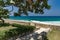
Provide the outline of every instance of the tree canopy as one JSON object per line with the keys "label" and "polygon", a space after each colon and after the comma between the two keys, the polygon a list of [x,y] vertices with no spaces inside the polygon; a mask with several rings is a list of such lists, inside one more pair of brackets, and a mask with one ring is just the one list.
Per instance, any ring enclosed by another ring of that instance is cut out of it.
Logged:
{"label": "tree canopy", "polygon": [[[0,0],[0,7],[8,7],[12,5],[19,8],[18,13],[13,14],[16,16],[18,16],[22,14],[22,13],[26,15],[28,15],[28,11],[36,13],[44,14],[44,10],[46,9],[50,9],[50,5],[48,5],[48,0]],[[12,10],[13,10],[13,9],[12,8]]]}
{"label": "tree canopy", "polygon": [[9,17],[9,11],[6,9],[0,8],[0,17],[7,18]]}

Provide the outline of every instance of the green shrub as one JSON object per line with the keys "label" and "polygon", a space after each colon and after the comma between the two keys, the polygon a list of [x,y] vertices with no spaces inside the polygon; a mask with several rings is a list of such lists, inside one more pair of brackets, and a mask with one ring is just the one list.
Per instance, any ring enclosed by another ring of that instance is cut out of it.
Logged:
{"label": "green shrub", "polygon": [[25,32],[32,31],[36,28],[34,26],[26,25],[14,24],[12,24],[13,27],[17,27],[21,29],[21,30]]}
{"label": "green shrub", "polygon": [[3,27],[7,26],[11,26],[9,25],[11,24],[7,23],[2,24],[4,23],[0,23],[0,27],[5,26]]}
{"label": "green shrub", "polygon": [[15,23],[11,24],[13,27],[21,27],[23,25],[16,24]]}
{"label": "green shrub", "polygon": [[[13,27],[17,27],[13,29],[9,29],[8,31],[5,31],[5,34],[3,38],[5,38],[6,40],[9,38],[13,37],[24,34],[29,32],[33,32],[35,28],[34,26],[30,26],[26,25],[28,26],[24,25],[16,24],[12,24]],[[3,40],[3,39],[2,38],[2,40]],[[7,39],[6,39],[6,38],[7,38]]]}
{"label": "green shrub", "polygon": [[10,38],[11,37],[15,36],[17,32],[15,29],[10,29],[10,30],[5,32],[5,36]]}

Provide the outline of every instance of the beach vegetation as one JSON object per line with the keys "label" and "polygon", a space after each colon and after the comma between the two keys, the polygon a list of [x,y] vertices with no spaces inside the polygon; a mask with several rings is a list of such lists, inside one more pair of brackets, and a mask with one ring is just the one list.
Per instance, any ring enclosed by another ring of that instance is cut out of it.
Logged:
{"label": "beach vegetation", "polygon": [[2,9],[4,8],[0,7],[0,17],[1,23],[5,24],[4,23],[4,19],[2,18],[9,18],[8,13],[10,12],[6,9]]}
{"label": "beach vegetation", "polygon": [[[10,26],[7,26],[5,25],[4,27],[2,26],[2,27],[0,27],[0,40],[8,40],[9,38],[11,38],[11,37],[15,37],[15,38],[18,37],[20,35],[20,36],[23,36],[29,33],[31,33],[34,32],[35,28],[34,26],[28,26],[28,25],[26,26],[26,25],[20,25],[20,24],[10,24],[10,25],[9,24],[6,24]],[[5,26],[6,26],[6,27]]]}
{"label": "beach vegetation", "polygon": [[0,22],[0,27],[6,27],[11,25],[8,23],[3,23],[5,24],[1,23]]}
{"label": "beach vegetation", "polygon": [[16,24],[15,23],[11,25],[14,27],[17,27],[21,29],[21,32],[25,31],[23,32],[29,32],[27,31],[32,32],[34,32],[32,31],[36,28],[33,26],[26,25],[22,25]]}

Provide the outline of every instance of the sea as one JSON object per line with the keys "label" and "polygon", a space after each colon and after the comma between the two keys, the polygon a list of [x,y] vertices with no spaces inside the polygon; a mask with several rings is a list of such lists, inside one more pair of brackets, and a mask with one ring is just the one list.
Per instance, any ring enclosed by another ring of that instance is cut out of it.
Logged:
{"label": "sea", "polygon": [[15,16],[17,17],[13,16],[10,16],[9,19],[18,20],[24,20],[31,21],[29,20],[41,21],[60,21],[60,16]]}
{"label": "sea", "polygon": [[16,20],[17,21],[21,21],[21,20],[26,22],[30,22],[41,23],[45,24],[56,25],[60,26],[60,16],[20,16],[14,17],[16,16],[10,16],[9,19]]}

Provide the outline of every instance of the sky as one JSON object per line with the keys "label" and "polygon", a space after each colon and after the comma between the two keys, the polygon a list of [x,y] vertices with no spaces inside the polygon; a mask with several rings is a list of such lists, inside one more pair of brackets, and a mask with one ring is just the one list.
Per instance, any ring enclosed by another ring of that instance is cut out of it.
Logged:
{"label": "sky", "polygon": [[[36,14],[29,12],[29,15],[27,16],[60,16],[60,0],[48,0],[48,4],[52,7],[51,8],[50,10],[45,9],[44,12],[44,14],[40,15],[42,14]],[[11,13],[10,14],[12,17],[13,13],[14,12],[17,12],[18,10],[17,6],[16,8],[15,6],[13,12],[9,12]],[[12,9],[11,6],[9,7],[7,7],[5,8],[11,10]],[[23,13],[22,16],[25,16]]]}

